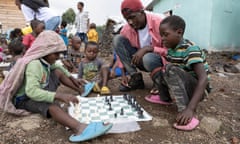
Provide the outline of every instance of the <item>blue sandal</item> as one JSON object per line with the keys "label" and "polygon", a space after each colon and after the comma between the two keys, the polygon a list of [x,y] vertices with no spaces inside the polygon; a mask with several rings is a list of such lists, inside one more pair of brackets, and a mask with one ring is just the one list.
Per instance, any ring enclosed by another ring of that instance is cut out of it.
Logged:
{"label": "blue sandal", "polygon": [[112,128],[113,124],[104,125],[103,122],[93,122],[89,124],[80,135],[73,135],[69,137],[69,141],[74,142],[81,142],[89,140],[97,137],[103,135]]}
{"label": "blue sandal", "polygon": [[85,97],[90,93],[93,88],[95,84],[94,82],[90,82],[86,84],[85,83],[84,90],[83,94],[81,94],[81,97]]}

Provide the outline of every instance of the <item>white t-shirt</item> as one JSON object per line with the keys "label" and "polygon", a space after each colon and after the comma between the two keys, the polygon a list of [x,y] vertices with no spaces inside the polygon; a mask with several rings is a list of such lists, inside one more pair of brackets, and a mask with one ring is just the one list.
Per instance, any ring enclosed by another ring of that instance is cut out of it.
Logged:
{"label": "white t-shirt", "polygon": [[79,13],[81,12],[77,13],[75,20],[76,28],[77,28],[77,32],[82,33],[87,33],[88,29],[88,22],[89,18],[88,13],[87,11],[82,11],[84,12]]}
{"label": "white t-shirt", "polygon": [[34,19],[34,16],[35,14],[37,19],[45,22],[52,18],[56,16],[60,16],[58,15],[52,10],[48,7],[43,7],[38,9],[39,11],[40,12],[36,12],[27,6],[23,4],[21,4],[21,11],[22,11],[25,18],[27,22],[29,22]]}
{"label": "white t-shirt", "polygon": [[151,40],[152,38],[150,34],[149,35],[148,26],[147,24],[144,29],[138,30],[138,34],[139,38],[140,46],[142,48],[145,46],[150,46],[151,44]]}

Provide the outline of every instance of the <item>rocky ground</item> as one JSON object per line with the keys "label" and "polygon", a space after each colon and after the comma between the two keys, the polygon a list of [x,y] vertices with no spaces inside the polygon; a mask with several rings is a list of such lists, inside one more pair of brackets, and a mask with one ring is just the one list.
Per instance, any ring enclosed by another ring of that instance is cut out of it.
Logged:
{"label": "rocky ground", "polygon": [[[177,114],[175,105],[165,106],[149,103],[144,100],[144,96],[148,94],[152,84],[148,74],[144,73],[144,79],[146,83],[146,89],[133,91],[130,93],[137,96],[137,100],[144,108],[148,112],[153,116],[153,120],[146,122],[140,122],[141,130],[136,132],[121,134],[110,134],[84,143],[87,144],[165,144],[238,144],[240,137],[240,77],[240,73],[231,73],[236,71],[236,67],[232,68],[231,66],[240,63],[240,61],[233,61],[230,59],[232,55],[231,53],[212,53],[208,55],[208,60],[211,66],[212,73],[211,76],[211,83],[213,87],[212,93],[203,101],[199,105],[196,113],[201,122],[197,129],[190,132],[186,132],[177,130],[171,127]],[[43,144],[70,144],[67,138],[71,135],[71,131],[67,131],[64,127],[51,120],[45,119],[38,115],[33,115],[26,117],[18,117],[0,112],[1,119],[0,126],[0,144],[36,144],[34,143]],[[119,94],[117,87],[121,79],[115,79],[108,82],[114,94]],[[61,87],[60,91],[76,93],[64,87]]]}

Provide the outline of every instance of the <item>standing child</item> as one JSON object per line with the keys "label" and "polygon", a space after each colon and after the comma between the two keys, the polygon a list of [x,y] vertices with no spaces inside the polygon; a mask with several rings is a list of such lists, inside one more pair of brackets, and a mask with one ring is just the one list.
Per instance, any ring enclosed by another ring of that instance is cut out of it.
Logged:
{"label": "standing child", "polygon": [[90,28],[87,34],[88,40],[88,41],[92,41],[98,43],[98,32],[96,30],[96,24],[95,23],[91,23],[90,26]]}
{"label": "standing child", "polygon": [[0,86],[0,108],[11,113],[22,115],[32,113],[39,113],[47,118],[52,118],[64,126],[68,127],[73,130],[74,134],[68,138],[72,142],[79,142],[89,140],[104,134],[112,127],[112,124],[105,125],[101,122],[93,122],[87,125],[80,122],[73,118],[60,107],[54,103],[55,99],[69,104],[69,102],[78,103],[78,99],[74,96],[70,94],[56,92],[56,90],[60,83],[61,83],[77,91],[80,91],[81,82],[71,77],[69,73],[63,69],[60,65],[55,64],[55,62],[59,57],[60,53],[66,50],[66,48],[63,41],[59,35],[53,31],[44,31],[37,38],[30,49],[29,49],[21,59],[19,59],[12,69],[12,70]]}
{"label": "standing child", "polygon": [[[108,77],[109,73],[109,68],[104,64],[102,60],[101,60],[97,57],[99,50],[98,44],[96,42],[92,42],[90,41],[86,44],[85,49],[85,58],[83,58],[79,66],[79,73],[78,77],[81,78],[85,79],[88,81],[95,82],[95,87],[92,89],[96,92],[100,92],[102,94],[109,94],[110,92],[109,88],[107,86]],[[101,90],[100,88],[99,86],[101,86]]]}
{"label": "standing child", "polygon": [[28,34],[23,37],[23,43],[25,46],[27,51],[29,49],[37,36],[45,29],[45,25],[43,21],[37,20],[32,20],[30,24],[31,27],[33,31],[31,32],[33,33]]}
{"label": "standing child", "polygon": [[179,112],[176,118],[176,123],[173,124],[174,128],[182,130],[193,130],[199,124],[199,120],[194,116],[194,112],[196,109],[199,102],[207,95],[207,90],[209,93],[208,76],[208,66],[205,55],[203,51],[200,47],[195,45],[190,41],[183,38],[183,36],[185,29],[185,22],[181,17],[177,16],[169,16],[162,21],[159,28],[163,43],[168,49],[167,59],[170,63],[163,68],[159,68],[159,71],[155,71],[152,75],[157,85],[160,92],[160,98],[158,98],[158,101],[163,101],[167,103],[171,101],[175,101]]}
{"label": "standing child", "polygon": [[66,21],[62,21],[61,25],[60,34],[60,35],[64,41],[65,45],[68,46],[68,42],[67,33],[67,28],[66,30],[67,22]]}

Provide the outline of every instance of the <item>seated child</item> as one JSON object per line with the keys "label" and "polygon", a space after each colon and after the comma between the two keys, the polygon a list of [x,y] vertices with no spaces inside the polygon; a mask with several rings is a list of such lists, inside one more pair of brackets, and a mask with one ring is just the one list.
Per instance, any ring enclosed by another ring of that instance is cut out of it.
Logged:
{"label": "seated child", "polygon": [[37,36],[45,29],[45,25],[43,21],[37,20],[32,20],[30,23],[32,29],[32,33],[28,34],[23,37],[23,42],[22,42],[25,46],[27,51],[29,49]]}
{"label": "seated child", "polygon": [[193,115],[196,109],[199,102],[206,96],[209,91],[208,70],[208,66],[205,55],[203,51],[199,46],[195,45],[190,41],[183,38],[183,36],[185,29],[185,22],[181,17],[177,16],[169,16],[162,21],[159,28],[160,34],[162,38],[163,43],[168,49],[167,59],[170,63],[151,74],[153,79],[157,85],[160,93],[160,97],[146,97],[146,100],[156,103],[165,104],[170,104],[170,102],[175,102],[177,106],[179,112],[176,118],[176,121],[173,126],[177,129],[184,130],[192,130],[198,126],[199,120]]}
{"label": "seated child", "polygon": [[78,103],[78,99],[73,95],[66,93],[62,93],[56,92],[56,90],[60,83],[61,83],[79,92],[82,83],[73,77],[59,65],[55,64],[55,62],[59,57],[60,53],[66,50],[66,47],[63,41],[58,34],[53,31],[44,31],[37,37],[31,48],[25,54],[21,59],[19,59],[12,69],[12,71],[3,82],[0,86],[0,108],[8,112],[20,115],[30,114],[26,112],[38,113],[42,115],[47,118],[52,118],[64,126],[69,128],[74,131],[74,135],[70,136],[69,139],[72,142],[79,142],[89,140],[104,134],[112,127],[112,124],[104,124],[101,122],[93,122],[87,125],[80,122],[73,118],[67,113],[58,105],[54,103],[55,99],[69,104],[69,102]]}
{"label": "seated child", "polygon": [[127,73],[122,71],[125,71],[123,70],[119,67],[118,66],[117,56],[115,52],[112,54],[112,56],[110,62],[110,76],[108,77],[113,78],[122,76],[122,74],[126,75]]}
{"label": "seated child", "polygon": [[77,73],[78,69],[78,66],[81,60],[81,55],[80,51],[81,43],[81,39],[79,37],[75,36],[73,36],[71,40],[71,48],[68,49],[67,54],[66,60],[65,58],[63,61],[64,66],[71,72],[76,73]]}
{"label": "seated child", "polygon": [[[109,73],[109,69],[108,66],[105,65],[102,60],[97,57],[99,50],[98,44],[95,42],[93,42],[89,41],[85,46],[85,58],[83,58],[79,65],[79,67],[78,78],[82,78],[88,81],[95,82],[95,86],[93,89],[94,92],[99,92],[102,94],[110,94],[110,91],[108,87],[107,86],[108,77]],[[99,86],[101,86],[101,90],[100,88]]]}
{"label": "seated child", "polygon": [[8,47],[9,51],[12,56],[11,64],[10,65],[8,69],[9,70],[14,66],[17,60],[23,56],[23,52],[25,51],[25,47],[22,43],[22,40],[20,38],[16,38],[10,42]]}

